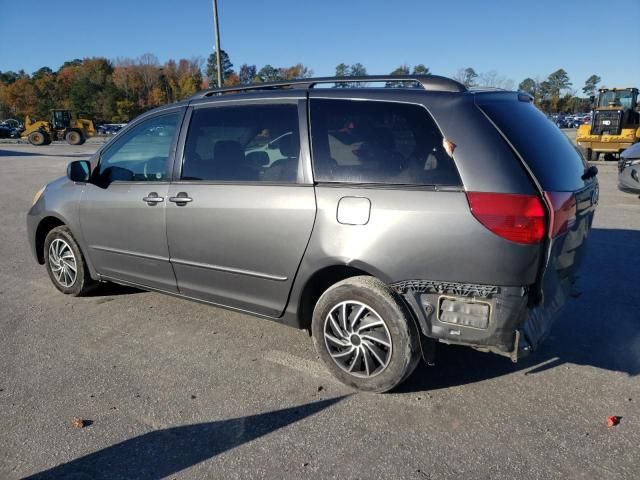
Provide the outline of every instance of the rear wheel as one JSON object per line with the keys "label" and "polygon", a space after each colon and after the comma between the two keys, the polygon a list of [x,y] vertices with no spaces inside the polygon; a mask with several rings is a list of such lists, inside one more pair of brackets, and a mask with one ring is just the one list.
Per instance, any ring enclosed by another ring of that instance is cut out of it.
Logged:
{"label": "rear wheel", "polygon": [[587,148],[586,152],[587,160],[588,161],[592,161],[593,151],[591,148]]}
{"label": "rear wheel", "polygon": [[97,284],[91,278],[83,256],[77,243],[67,226],[60,226],[51,230],[45,238],[44,247],[44,256],[46,268],[50,278],[55,287],[64,294],[75,296],[80,296],[92,289]]}
{"label": "rear wheel", "polygon": [[35,146],[39,146],[47,144],[47,142],[48,136],[42,132],[40,131],[34,131],[28,135],[28,139],[29,143]]}
{"label": "rear wheel", "polygon": [[360,276],[347,279],[332,286],[320,297],[313,312],[312,332],[316,349],[326,366],[342,383],[363,391],[384,392],[393,389],[411,374],[419,360],[419,333],[410,312],[397,294],[382,282],[374,277]]}
{"label": "rear wheel", "polygon": [[84,143],[83,136],[80,131],[74,130],[70,130],[72,131],[67,132],[65,138],[68,144],[73,145],[79,145],[83,143]]}

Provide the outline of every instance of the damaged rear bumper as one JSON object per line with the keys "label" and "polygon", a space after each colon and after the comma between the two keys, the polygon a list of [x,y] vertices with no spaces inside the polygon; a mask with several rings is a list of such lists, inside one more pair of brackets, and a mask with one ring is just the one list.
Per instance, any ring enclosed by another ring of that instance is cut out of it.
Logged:
{"label": "damaged rear bumper", "polygon": [[513,362],[535,350],[548,334],[555,320],[559,315],[569,295],[570,285],[568,281],[559,281],[555,275],[549,275],[550,279],[545,279],[544,298],[535,306],[529,306],[529,287],[514,287],[414,280],[394,283],[390,286],[401,294],[413,311],[424,335],[443,343],[469,346],[475,349],[494,353],[509,357]]}

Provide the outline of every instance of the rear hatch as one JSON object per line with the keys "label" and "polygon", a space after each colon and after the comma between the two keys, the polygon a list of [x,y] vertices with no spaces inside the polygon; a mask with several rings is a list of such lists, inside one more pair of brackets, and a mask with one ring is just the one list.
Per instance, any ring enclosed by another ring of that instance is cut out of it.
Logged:
{"label": "rear hatch", "polygon": [[541,266],[538,281],[531,293],[531,309],[529,325],[523,332],[532,349],[547,332],[553,319],[566,302],[579,267],[586,253],[586,240],[591,227],[598,198],[597,170],[589,167],[577,149],[563,133],[521,93],[499,93],[476,93],[476,103],[499,131],[521,161],[544,199],[547,209],[547,233],[545,241],[545,258]]}

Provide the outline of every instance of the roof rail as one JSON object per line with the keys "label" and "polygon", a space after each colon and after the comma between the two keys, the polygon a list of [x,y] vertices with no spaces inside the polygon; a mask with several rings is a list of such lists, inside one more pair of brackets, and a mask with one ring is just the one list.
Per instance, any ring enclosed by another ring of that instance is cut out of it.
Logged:
{"label": "roof rail", "polygon": [[305,78],[293,80],[259,83],[249,85],[233,86],[216,89],[211,89],[196,93],[191,99],[203,98],[221,94],[250,91],[278,89],[281,88],[292,88],[309,90],[318,84],[341,83],[391,82],[414,82],[420,85],[424,90],[431,91],[456,92],[464,92],[468,90],[463,84],[446,77],[434,75],[372,75],[370,76],[328,77]]}

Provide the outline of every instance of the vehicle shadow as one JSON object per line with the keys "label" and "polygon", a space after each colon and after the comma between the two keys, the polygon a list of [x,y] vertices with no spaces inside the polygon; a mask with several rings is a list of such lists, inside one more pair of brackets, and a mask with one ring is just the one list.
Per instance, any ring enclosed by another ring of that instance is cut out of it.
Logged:
{"label": "vehicle shadow", "polygon": [[148,480],[164,478],[234,448],[309,417],[343,400],[346,396],[342,396],[266,413],[232,419],[188,425],[153,431],[124,441],[28,477],[27,479],[38,480],[67,478],[96,480],[119,478],[135,478],[141,480]]}
{"label": "vehicle shadow", "polygon": [[82,296],[86,298],[103,297],[113,296],[128,295],[140,293],[144,293],[144,290],[139,289],[134,287],[116,284],[117,283],[108,282],[106,283],[100,284]]}
{"label": "vehicle shadow", "polygon": [[577,284],[581,296],[570,300],[563,313],[557,320],[547,340],[531,355],[514,364],[508,359],[497,355],[479,352],[466,347],[438,345],[436,367],[428,367],[422,362],[411,377],[397,389],[398,393],[415,391],[432,390],[471,383],[527,369],[527,374],[534,374],[565,364],[587,365],[607,370],[627,373],[630,377],[640,374],[640,292],[638,277],[640,273],[640,231],[613,229],[593,229],[590,234],[587,254]]}

